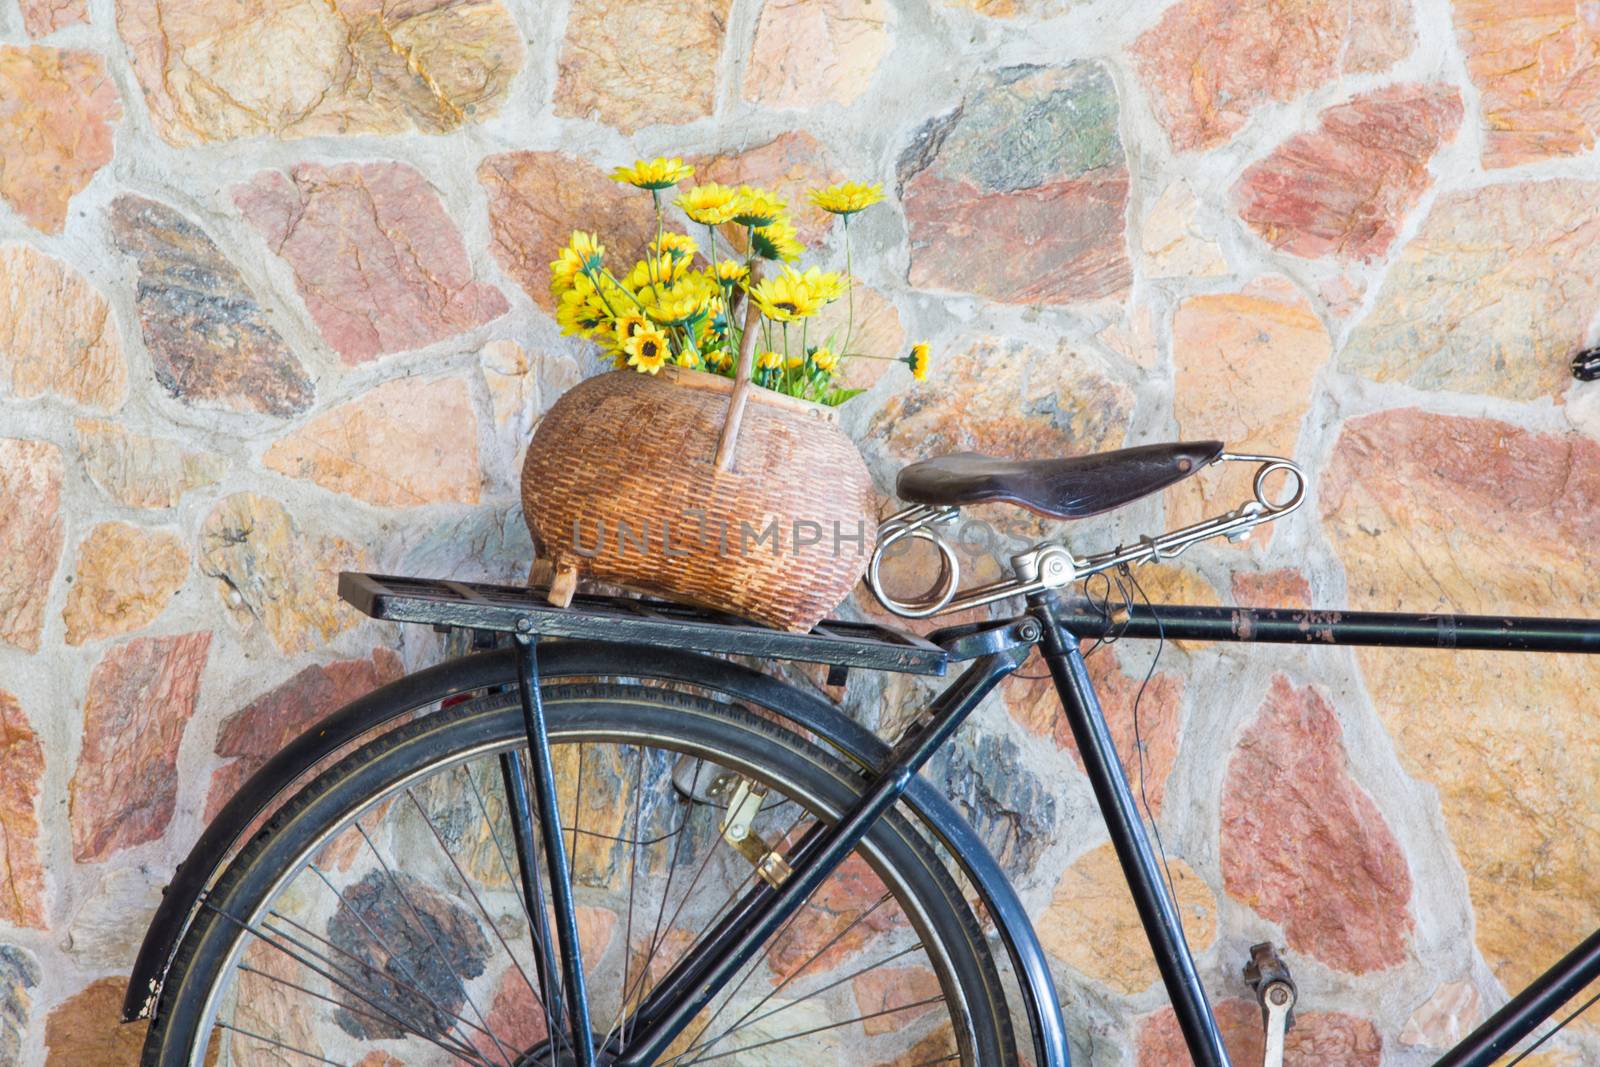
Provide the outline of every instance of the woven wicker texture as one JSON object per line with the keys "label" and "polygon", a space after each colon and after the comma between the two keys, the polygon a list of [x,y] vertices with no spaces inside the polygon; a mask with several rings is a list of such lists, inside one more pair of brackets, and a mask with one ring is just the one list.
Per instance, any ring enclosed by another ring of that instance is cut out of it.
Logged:
{"label": "woven wicker texture", "polygon": [[580,576],[703,606],[792,631],[808,631],[841,601],[862,576],[873,549],[877,520],[870,476],[853,442],[823,408],[805,410],[791,400],[754,393],[745,413],[731,470],[718,472],[713,460],[729,402],[724,379],[685,385],[630,371],[617,371],[586,380],[563,395],[540,422],[523,467],[523,506],[536,544],[558,570],[575,566]]}

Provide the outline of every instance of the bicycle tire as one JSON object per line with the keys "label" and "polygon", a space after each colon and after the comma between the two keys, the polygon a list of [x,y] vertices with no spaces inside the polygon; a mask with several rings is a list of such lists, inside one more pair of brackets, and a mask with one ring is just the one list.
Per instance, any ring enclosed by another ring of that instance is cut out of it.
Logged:
{"label": "bicycle tire", "polygon": [[[174,1067],[203,1062],[219,985],[227,980],[245,933],[231,916],[257,917],[273,896],[341,826],[395,790],[396,783],[421,780],[459,765],[467,754],[525,747],[520,707],[511,693],[497,693],[423,716],[378,737],[322,773],[289,799],[232,861],[208,894],[210,906],[198,915],[175,953],[140,1060],[144,1067]],[[553,746],[588,737],[647,739],[745,772],[809,803],[825,816],[835,816],[863,791],[861,774],[809,740],[735,706],[670,689],[604,683],[546,686],[543,695]],[[975,915],[932,850],[901,816],[892,812],[870,832],[859,853],[904,907],[920,939],[936,947],[928,953],[950,1015],[961,1062],[969,1067],[1009,1067],[1017,1058],[1005,994]]]}

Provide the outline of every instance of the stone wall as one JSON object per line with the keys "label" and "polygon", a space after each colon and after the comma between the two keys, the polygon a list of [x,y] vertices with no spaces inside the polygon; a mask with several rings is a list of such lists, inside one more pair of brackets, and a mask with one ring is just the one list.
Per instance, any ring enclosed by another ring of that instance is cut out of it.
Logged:
{"label": "stone wall", "polygon": [[[857,225],[865,336],[889,355],[925,337],[936,349],[934,380],[919,388],[897,367],[848,410],[883,487],[902,460],[956,447],[1042,455],[1201,435],[1294,456],[1317,474],[1307,508],[1249,545],[1197,547],[1179,566],[1144,572],[1150,596],[1199,602],[1600,614],[1600,388],[1571,384],[1564,359],[1592,335],[1600,281],[1600,53],[1592,4],[1453,0],[450,0],[215,4],[198,0],[0,0],[0,1022],[0,1063],[129,1063],[140,1036],[110,1022],[135,944],[168,873],[230,790],[308,719],[440,653],[433,637],[365,623],[332,596],[340,566],[512,580],[530,556],[513,489],[519,452],[539,411],[598,363],[553,327],[544,264],[572,225],[626,233],[640,218],[603,172],[638,155],[682,154],[719,179],[773,182],[790,196],[824,176],[881,181],[891,196]],[[1256,1054],[1238,970],[1254,940],[1286,943],[1304,998],[1289,1060],[1296,1065],[1420,1065],[1599,922],[1600,669],[1564,657],[1166,647],[1140,706],[1144,777],[1200,958],[1242,1062]],[[1014,874],[1057,964],[1079,1063],[1155,1067],[1184,1061],[1073,750],[1041,682],[1015,679],[937,766]],[[1236,504],[1242,482],[1196,481],[1072,533],[1078,547],[1095,547]],[[1133,703],[1154,649],[1126,643],[1091,659],[1131,766]],[[873,724],[900,722],[919,688],[855,678],[848,703]],[[1543,1064],[1600,1063],[1592,1032],[1579,1030],[1536,1058]],[[802,235],[842,266],[836,238],[801,205]]]}

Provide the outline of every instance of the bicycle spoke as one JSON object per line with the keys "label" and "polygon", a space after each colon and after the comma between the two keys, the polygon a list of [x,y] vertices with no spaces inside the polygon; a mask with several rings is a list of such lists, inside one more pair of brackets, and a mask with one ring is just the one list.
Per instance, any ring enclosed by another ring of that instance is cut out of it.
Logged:
{"label": "bicycle spoke", "polygon": [[316,1062],[331,1065],[335,1067],[348,1067],[338,1061],[327,1059],[319,1054],[298,1048],[281,1041],[240,1028],[231,1024],[219,1021],[215,1025],[220,1029],[235,1033],[278,1049],[294,1053]]}
{"label": "bicycle spoke", "polygon": [[847,1026],[942,1002],[942,995],[913,1003],[862,1015],[838,1022],[759,1042],[708,1057],[702,1057],[688,1062],[695,1063],[705,1063],[791,1041]]}

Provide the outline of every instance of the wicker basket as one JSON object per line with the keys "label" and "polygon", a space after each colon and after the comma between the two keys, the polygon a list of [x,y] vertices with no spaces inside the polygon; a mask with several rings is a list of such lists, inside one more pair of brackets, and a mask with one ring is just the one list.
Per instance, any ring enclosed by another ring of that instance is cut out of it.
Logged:
{"label": "wicker basket", "polygon": [[621,370],[586,380],[564,394],[542,419],[527,454],[521,483],[525,512],[538,550],[553,566],[552,601],[568,601],[578,577],[593,579],[730,613],[790,631],[808,631],[842,600],[862,576],[875,544],[876,518],[872,483],[856,446],[838,424],[835,410],[711,374],[667,368],[657,377]]}

